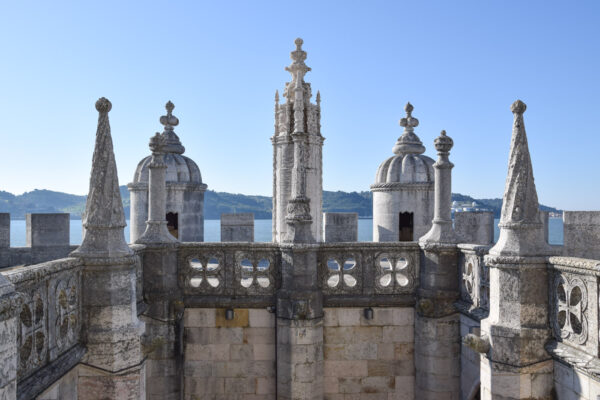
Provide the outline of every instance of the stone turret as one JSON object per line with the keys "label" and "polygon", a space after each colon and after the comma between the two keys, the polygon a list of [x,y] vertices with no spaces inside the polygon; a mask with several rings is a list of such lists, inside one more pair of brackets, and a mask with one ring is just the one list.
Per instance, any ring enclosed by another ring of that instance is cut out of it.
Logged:
{"label": "stone turret", "polygon": [[[173,115],[174,105],[170,100],[166,105],[167,114],[160,117],[160,123],[164,126],[164,130],[160,135],[162,159],[166,167],[165,173],[166,189],[166,218],[169,230],[174,237],[185,242],[200,242],[204,240],[204,195],[207,185],[203,183],[200,171],[196,163],[184,155],[185,149],[174,129],[179,123],[179,119]],[[127,185],[131,195],[130,240],[133,244],[146,231],[146,225],[149,215],[149,203],[148,188],[150,177],[150,171],[154,156],[150,155],[142,160],[137,166],[132,183]]]}
{"label": "stone turret", "polygon": [[275,131],[272,141],[274,149],[273,194],[273,242],[284,242],[288,228],[286,220],[288,213],[288,202],[297,195],[293,186],[293,174],[299,174],[297,182],[304,190],[300,197],[306,198],[310,204],[310,215],[312,222],[311,233],[315,241],[321,241],[322,221],[322,147],[324,139],[321,134],[320,120],[321,114],[319,92],[316,97],[316,104],[311,103],[312,93],[310,83],[305,82],[304,75],[311,70],[305,63],[307,53],[302,50],[303,39],[295,39],[296,50],[291,52],[292,64],[285,69],[293,76],[291,82],[287,82],[283,95],[286,99],[285,103],[279,105],[279,96],[277,92],[275,98]]}
{"label": "stone turret", "polygon": [[432,159],[424,155],[425,148],[413,129],[419,125],[418,119],[412,116],[413,108],[412,104],[408,103],[405,108],[406,116],[400,120],[400,126],[404,128],[404,132],[398,139],[393,149],[394,156],[387,159],[379,166],[376,174],[375,183],[370,187],[373,194],[373,242],[409,241],[416,240],[428,231],[431,226],[433,215],[434,176]]}

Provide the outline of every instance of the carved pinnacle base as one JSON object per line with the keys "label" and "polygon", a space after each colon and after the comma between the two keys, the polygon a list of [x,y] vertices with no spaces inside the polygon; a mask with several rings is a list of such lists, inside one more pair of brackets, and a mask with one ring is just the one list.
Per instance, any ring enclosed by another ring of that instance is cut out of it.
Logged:
{"label": "carved pinnacle base", "polygon": [[423,236],[419,239],[419,243],[423,244],[426,243],[445,243],[452,244],[460,242],[460,240],[454,231],[451,221],[434,220],[431,229]]}
{"label": "carved pinnacle base", "polygon": [[177,241],[169,232],[167,226],[167,221],[147,221],[147,226],[145,231],[141,237],[136,240],[136,243],[171,243]]}

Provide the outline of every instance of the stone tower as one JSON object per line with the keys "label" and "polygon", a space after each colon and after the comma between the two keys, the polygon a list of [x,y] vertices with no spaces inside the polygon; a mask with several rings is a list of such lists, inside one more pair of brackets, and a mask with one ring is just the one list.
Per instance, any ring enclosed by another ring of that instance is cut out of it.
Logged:
{"label": "stone tower", "polygon": [[[273,165],[273,242],[283,242],[288,228],[286,221],[288,202],[292,197],[292,175],[296,157],[302,158],[297,164],[302,165],[304,170],[302,175],[305,180],[306,196],[310,202],[310,212],[312,220],[312,236],[317,241],[321,241],[322,221],[322,148],[324,140],[320,131],[320,93],[316,94],[316,105],[310,102],[312,95],[310,83],[304,81],[304,75],[311,70],[304,62],[307,56],[306,52],[302,50],[303,41],[299,38],[295,40],[296,50],[291,52],[292,64],[285,69],[293,76],[291,82],[287,82],[283,95],[286,99],[285,103],[279,105],[279,96],[277,91],[275,97],[275,131],[272,140],[274,150]],[[302,136],[306,142],[302,152],[296,152],[293,138],[294,134]]]}
{"label": "stone tower", "polygon": [[[166,105],[167,114],[160,118],[160,122],[164,127],[164,132],[160,134],[166,167],[166,218],[169,230],[173,236],[184,242],[202,242],[204,238],[204,195],[207,185],[203,183],[200,171],[196,163],[188,157],[182,155],[185,149],[177,135],[174,131],[174,127],[178,125],[179,121],[172,113],[174,106],[170,100]],[[148,218],[148,195],[149,167],[153,156],[148,156],[138,163],[133,180],[128,186],[131,195],[130,214],[130,242],[134,243],[145,231]]]}
{"label": "stone tower", "polygon": [[433,160],[424,155],[425,148],[419,138],[414,132],[419,123],[418,119],[412,117],[413,106],[408,102],[405,108],[406,116],[400,120],[400,126],[404,127],[404,131],[393,148],[394,155],[386,160],[379,166],[374,183],[371,187],[373,194],[373,242],[416,241],[430,229],[433,217],[434,205],[434,181]]}

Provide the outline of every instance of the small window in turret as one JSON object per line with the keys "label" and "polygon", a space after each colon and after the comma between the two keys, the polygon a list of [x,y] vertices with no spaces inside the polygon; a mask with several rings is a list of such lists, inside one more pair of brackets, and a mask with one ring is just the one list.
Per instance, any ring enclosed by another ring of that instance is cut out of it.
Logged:
{"label": "small window in turret", "polygon": [[404,212],[399,214],[399,241],[413,241],[413,213],[409,212]]}
{"label": "small window in turret", "polygon": [[168,229],[170,234],[176,238],[178,238],[178,213],[176,213],[170,212],[166,214],[167,226]]}

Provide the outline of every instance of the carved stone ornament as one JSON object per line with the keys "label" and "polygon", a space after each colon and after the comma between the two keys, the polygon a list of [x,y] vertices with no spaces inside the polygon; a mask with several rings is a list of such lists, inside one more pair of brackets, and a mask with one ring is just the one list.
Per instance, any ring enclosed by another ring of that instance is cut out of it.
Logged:
{"label": "carved stone ornament", "polygon": [[575,344],[581,345],[585,344],[588,338],[588,326],[587,313],[588,293],[587,288],[583,280],[576,276],[569,276],[565,274],[557,274],[554,279],[552,290],[553,306],[552,325],[556,336]]}

